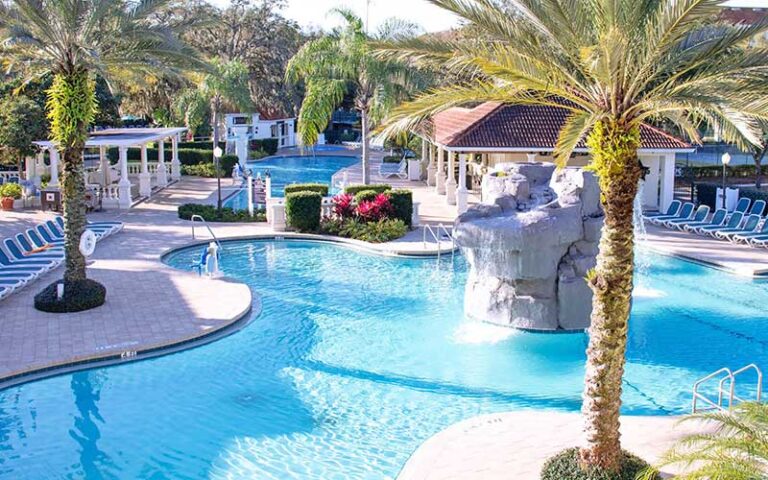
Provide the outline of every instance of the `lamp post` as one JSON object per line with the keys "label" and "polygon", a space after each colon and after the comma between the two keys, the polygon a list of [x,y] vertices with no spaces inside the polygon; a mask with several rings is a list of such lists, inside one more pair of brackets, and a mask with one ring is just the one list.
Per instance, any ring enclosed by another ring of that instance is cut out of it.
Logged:
{"label": "lamp post", "polygon": [[721,161],[723,166],[722,179],[722,203],[723,209],[726,209],[726,166],[730,163],[731,157],[729,153],[725,152],[721,157]]}
{"label": "lamp post", "polygon": [[223,154],[222,149],[217,145],[214,149],[213,153],[215,162],[214,161],[214,166],[216,174],[217,184],[217,210],[220,212],[222,208],[221,187],[220,168],[220,159]]}

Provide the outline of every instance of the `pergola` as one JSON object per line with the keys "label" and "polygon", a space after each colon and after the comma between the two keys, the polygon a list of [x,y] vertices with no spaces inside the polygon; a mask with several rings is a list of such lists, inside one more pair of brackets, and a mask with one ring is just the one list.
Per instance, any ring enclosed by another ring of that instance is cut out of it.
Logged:
{"label": "pergola", "polygon": [[[434,186],[438,194],[445,195],[447,204],[456,205],[459,213],[466,211],[468,191],[466,185],[468,157],[472,155],[481,159],[481,164],[471,164],[483,168],[492,168],[514,162],[553,161],[553,154],[560,131],[567,119],[568,111],[560,108],[538,105],[507,105],[488,101],[473,108],[452,108],[433,116],[427,128],[417,134],[422,137],[422,159],[429,158],[427,173],[428,185]],[[666,209],[674,195],[675,154],[693,152],[694,148],[686,142],[649,125],[644,124],[641,129],[641,147],[637,153],[644,166],[648,168],[643,196],[643,207]],[[577,166],[586,165],[589,159],[586,146],[583,140],[576,148],[569,164]],[[458,182],[456,176],[456,161],[458,157]]]}
{"label": "pergola", "polygon": [[[100,188],[105,206],[113,205],[122,208],[130,208],[132,202],[130,174],[138,174],[139,184],[139,196],[148,197],[152,191],[152,187],[164,188],[169,182],[165,161],[164,143],[170,138],[172,151],[170,174],[170,181],[180,180],[181,170],[178,155],[178,145],[181,133],[185,132],[186,128],[175,127],[173,128],[127,128],[102,130],[91,133],[85,144],[85,148],[99,148],[99,177],[97,182]],[[49,187],[59,187],[59,165],[60,153],[52,142],[46,140],[33,142],[42,149],[35,162],[28,162],[27,178],[36,178],[45,168],[43,161],[44,150],[48,150],[50,157],[50,178]],[[115,184],[110,177],[107,151],[110,147],[118,148],[119,181]],[[141,162],[134,168],[128,163],[128,148],[141,148]],[[149,162],[147,148],[152,143],[157,145],[158,157],[156,162]]]}

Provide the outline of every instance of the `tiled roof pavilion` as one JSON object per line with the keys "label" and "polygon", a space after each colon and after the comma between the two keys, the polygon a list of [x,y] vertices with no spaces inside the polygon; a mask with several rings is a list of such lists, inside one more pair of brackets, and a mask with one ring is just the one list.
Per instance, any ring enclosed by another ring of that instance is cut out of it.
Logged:
{"label": "tiled roof pavilion", "polygon": [[[569,110],[540,105],[510,105],[488,102],[472,108],[452,108],[435,115],[432,120],[432,128],[431,141],[454,151],[550,151],[554,149],[559,133],[569,114]],[[676,151],[689,152],[694,150],[690,144],[649,125],[644,124],[641,129],[641,151]],[[583,140],[577,147],[576,151],[587,151]]]}

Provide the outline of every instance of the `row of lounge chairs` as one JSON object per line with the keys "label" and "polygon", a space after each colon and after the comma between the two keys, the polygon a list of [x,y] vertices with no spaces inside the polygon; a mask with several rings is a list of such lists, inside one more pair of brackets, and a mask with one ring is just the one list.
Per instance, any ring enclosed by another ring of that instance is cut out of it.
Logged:
{"label": "row of lounge chairs", "polygon": [[[64,260],[64,245],[65,239],[63,218],[58,216],[53,220],[49,220],[11,238],[5,238],[0,253],[0,300],[28,285],[45,273],[59,266]],[[98,241],[121,230],[124,225],[120,222],[90,222],[86,228],[94,232]]]}
{"label": "row of lounge chairs", "polygon": [[763,200],[756,200],[753,204],[749,198],[741,198],[734,211],[729,213],[724,209],[717,209],[710,217],[710,207],[703,205],[696,208],[694,204],[689,202],[683,203],[678,200],[672,202],[666,213],[649,214],[643,217],[650,223],[656,225],[688,232],[700,235],[706,235],[719,239],[727,240],[734,243],[742,243],[757,247],[768,247],[768,219],[763,216],[767,203]]}

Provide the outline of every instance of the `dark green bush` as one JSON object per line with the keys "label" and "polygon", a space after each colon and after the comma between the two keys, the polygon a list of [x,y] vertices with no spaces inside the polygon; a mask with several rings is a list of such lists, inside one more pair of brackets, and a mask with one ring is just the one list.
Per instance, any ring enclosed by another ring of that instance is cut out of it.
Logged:
{"label": "dark green bush", "polygon": [[[213,162],[213,151],[201,149],[180,149],[178,150],[179,162],[183,165],[195,165],[203,163]],[[127,150],[127,157],[129,161],[140,161],[141,157],[141,151],[137,148],[132,148]],[[119,157],[119,152],[117,148],[110,148],[108,151],[108,157],[112,162],[116,162]],[[149,161],[153,162],[157,160],[158,156],[158,149],[154,148],[148,148],[147,151]],[[167,147],[164,150],[165,162],[172,162],[172,149]]]}
{"label": "dark green bush", "polygon": [[701,205],[707,205],[713,209],[718,208],[715,204],[717,200],[717,189],[722,187],[719,185],[707,183],[696,183],[694,185],[696,202]]}
{"label": "dark green bush", "polygon": [[[191,141],[189,142],[178,142],[178,148],[183,149],[188,149],[213,150],[213,141]],[[226,147],[226,142],[219,142],[219,146],[223,151]],[[166,150],[168,149],[166,145]]]}
{"label": "dark green bush", "polygon": [[249,144],[249,148],[251,151],[260,150],[264,151],[268,155],[273,155],[277,152],[278,148],[278,140],[270,138],[268,139],[257,139],[251,140]]}
{"label": "dark green bush", "polygon": [[287,194],[285,198],[285,205],[287,224],[300,232],[313,232],[318,230],[320,222],[322,196],[320,193],[311,191],[300,191]]}
{"label": "dark green bush", "polygon": [[239,158],[235,155],[223,155],[219,160],[221,169],[226,176],[230,175],[235,165],[239,162]]}
{"label": "dark green bush", "polygon": [[635,480],[638,474],[644,471],[650,467],[646,462],[638,457],[627,452],[623,452],[622,464],[619,473],[608,473],[598,469],[594,469],[587,471],[582,470],[579,464],[579,448],[571,448],[563,451],[550,458],[543,466],[540,479],[543,480]]}
{"label": "dark green bush", "polygon": [[62,299],[58,301],[57,294],[57,286],[64,281],[59,280],[51,284],[34,296],[34,305],[37,310],[52,313],[68,313],[84,311],[98,307],[104,304],[106,297],[106,288],[96,281],[89,279],[65,283],[64,295]]}
{"label": "dark green bush", "polygon": [[740,188],[739,193],[739,198],[744,197],[748,198],[753,202],[757,200],[763,200],[768,202],[768,192],[764,192],[762,191],[749,188]]}
{"label": "dark green bush", "polygon": [[411,226],[413,211],[413,196],[412,191],[404,189],[398,189],[387,192],[394,211],[393,218],[400,219],[409,227]]}
{"label": "dark green bush", "polygon": [[328,196],[329,187],[327,184],[317,183],[304,183],[302,184],[293,184],[287,185],[284,189],[285,195],[292,193],[303,191],[310,191],[319,193],[323,196]]}
{"label": "dark green bush", "polygon": [[[705,179],[710,178],[717,179],[722,178],[723,170],[722,165],[708,165],[704,166],[697,166],[683,167],[683,178]],[[730,166],[726,168],[726,176],[730,178],[734,178],[751,177],[755,175],[757,167],[753,164],[738,165]],[[768,165],[762,165],[761,170],[762,174],[768,174]]]}
{"label": "dark green bush", "polygon": [[407,233],[408,228],[402,220],[396,219],[384,219],[373,222],[365,222],[355,219],[350,219],[344,220],[333,218],[324,218],[321,223],[321,229],[323,233],[374,243],[380,243],[394,240],[403,236]]}
{"label": "dark green bush", "polygon": [[249,215],[247,210],[234,210],[229,207],[223,207],[220,212],[217,211],[216,206],[212,205],[195,204],[189,203],[178,206],[178,217],[184,220],[190,220],[193,215],[199,215],[204,218],[207,222],[225,222],[234,223],[257,222],[266,222],[266,214],[263,209],[255,210],[253,218]]}
{"label": "dark green bush", "polygon": [[349,185],[344,188],[344,193],[348,193],[354,195],[363,190],[373,190],[378,193],[382,193],[388,191],[392,189],[391,185],[385,184],[374,184],[368,185],[356,184],[352,184],[354,185]]}
{"label": "dark green bush", "polygon": [[396,164],[401,162],[402,158],[401,156],[393,155],[389,156],[387,156],[383,157],[383,163],[396,163]]}
{"label": "dark green bush", "polygon": [[[213,178],[216,176],[216,172],[215,167],[213,163],[201,163],[203,164],[191,165],[181,165],[181,171],[183,175],[196,176],[211,178]],[[220,176],[224,176],[224,172],[222,169],[220,172]]]}
{"label": "dark green bush", "polygon": [[354,196],[354,200],[356,204],[360,204],[361,202],[368,201],[373,201],[380,192],[370,189],[366,190],[362,190],[357,192]]}

